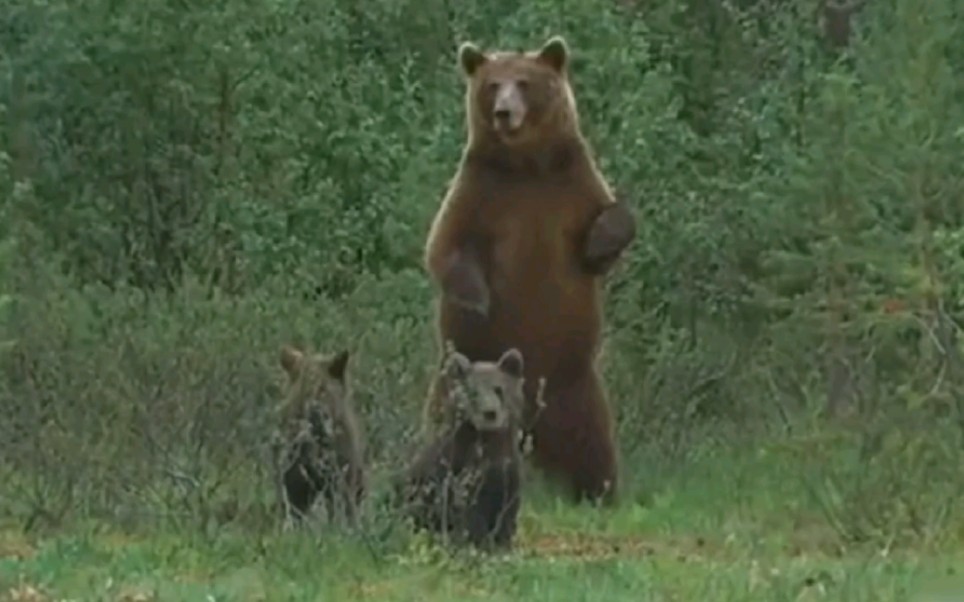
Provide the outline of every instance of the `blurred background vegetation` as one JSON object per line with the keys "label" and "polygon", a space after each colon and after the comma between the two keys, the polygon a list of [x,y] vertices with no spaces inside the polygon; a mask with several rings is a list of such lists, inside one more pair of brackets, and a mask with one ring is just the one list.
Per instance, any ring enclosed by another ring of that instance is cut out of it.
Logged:
{"label": "blurred background vegetation", "polygon": [[609,180],[633,202],[640,236],[607,283],[607,343],[600,364],[617,411],[628,502],[644,502],[659,489],[659,475],[678,473],[705,445],[763,446],[815,464],[805,483],[825,518],[845,540],[935,534],[962,518],[964,430],[964,5],[956,0],[851,0],[532,0],[355,0],[210,2],[17,0],[0,10],[0,409],[0,517],[37,528],[97,517],[132,525],[169,521],[205,526],[234,521],[256,527],[274,522],[268,461],[268,425],[279,394],[278,347],[284,342],[353,350],[352,376],[374,466],[389,466],[413,437],[435,356],[431,287],[420,263],[424,238],[464,144],[463,87],[454,56],[459,41],[471,40],[487,48],[535,48],[557,32],[570,42],[574,85],[585,131]]}

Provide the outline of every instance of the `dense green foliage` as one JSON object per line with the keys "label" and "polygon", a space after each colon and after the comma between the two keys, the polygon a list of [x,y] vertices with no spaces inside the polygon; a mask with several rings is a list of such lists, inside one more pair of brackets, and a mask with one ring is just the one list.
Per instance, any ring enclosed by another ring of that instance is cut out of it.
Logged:
{"label": "dense green foliage", "polygon": [[605,174],[638,212],[639,237],[608,281],[607,342],[601,364],[618,417],[628,503],[653,501],[665,475],[682,475],[704,448],[787,439],[787,457],[826,460],[804,475],[788,469],[784,479],[805,487],[812,505],[843,542],[960,537],[964,444],[964,7],[960,0],[880,0],[854,12],[849,46],[834,47],[810,1],[537,0],[530,2],[425,0],[213,3],[17,0],[0,12],[0,281],[0,406],[0,516],[36,527],[98,517],[138,526],[164,520],[203,528],[235,521],[252,529],[275,524],[268,460],[268,429],[278,397],[278,348],[286,341],[354,350],[350,371],[376,470],[392,470],[411,444],[436,352],[431,319],[433,292],[421,264],[422,243],[464,143],[463,91],[454,50],[466,38],[488,48],[535,48],[554,32],[565,36],[574,52],[572,75],[583,126]]}

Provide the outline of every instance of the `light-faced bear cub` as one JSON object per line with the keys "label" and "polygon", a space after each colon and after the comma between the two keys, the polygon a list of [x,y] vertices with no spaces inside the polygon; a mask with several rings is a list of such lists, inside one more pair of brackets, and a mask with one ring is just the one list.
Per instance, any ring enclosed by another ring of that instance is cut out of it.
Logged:
{"label": "light-faced bear cub", "polygon": [[515,534],[520,503],[521,460],[519,448],[521,415],[525,401],[523,389],[524,366],[521,352],[510,348],[495,362],[470,362],[462,353],[452,352],[443,372],[452,418],[416,456],[396,490],[417,528],[444,535],[455,544],[467,542],[481,549],[509,549]]}

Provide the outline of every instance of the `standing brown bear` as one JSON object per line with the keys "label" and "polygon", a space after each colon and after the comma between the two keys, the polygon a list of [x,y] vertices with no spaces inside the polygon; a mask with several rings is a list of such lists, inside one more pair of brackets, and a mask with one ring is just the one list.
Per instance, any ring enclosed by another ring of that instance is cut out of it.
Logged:
{"label": "standing brown bear", "polygon": [[[459,167],[430,229],[425,252],[426,267],[441,293],[436,320],[441,345],[449,341],[472,361],[495,361],[506,348],[518,348],[525,358],[526,422],[530,425],[536,466],[567,481],[575,499],[615,500],[618,466],[611,413],[594,363],[599,351],[602,325],[602,278],[635,236],[635,219],[625,203],[616,200],[597,168],[580,129],[576,105],[568,77],[569,50],[565,41],[556,35],[538,51],[484,53],[468,42],[459,48],[459,61],[467,80],[466,106],[468,138]],[[436,378],[425,409],[428,423],[445,422],[445,382]],[[544,408],[536,407],[537,388],[545,377]]]}

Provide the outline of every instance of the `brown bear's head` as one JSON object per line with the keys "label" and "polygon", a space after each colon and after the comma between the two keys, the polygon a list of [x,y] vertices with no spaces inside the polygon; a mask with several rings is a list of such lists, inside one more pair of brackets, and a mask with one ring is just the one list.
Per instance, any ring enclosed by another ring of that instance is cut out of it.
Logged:
{"label": "brown bear's head", "polygon": [[575,102],[568,79],[569,48],[561,36],[553,36],[538,51],[518,52],[495,52],[485,53],[472,43],[463,43],[458,51],[461,68],[467,80],[466,104],[470,143],[481,139],[497,142],[506,147],[515,148],[550,142],[554,136],[569,135],[577,128]]}
{"label": "brown bear's head", "polygon": [[288,378],[288,393],[286,403],[282,410],[286,421],[306,420],[308,412],[321,410],[329,420],[341,414],[349,394],[346,378],[349,351],[342,351],[330,357],[320,354],[309,354],[285,344],[280,351],[280,363]]}
{"label": "brown bear's head", "polygon": [[524,404],[523,379],[523,359],[520,352],[515,348],[507,350],[496,362],[471,361],[461,353],[455,352],[450,355],[445,371],[454,404],[458,415],[468,420],[480,431],[499,431],[508,429],[518,422]]}

